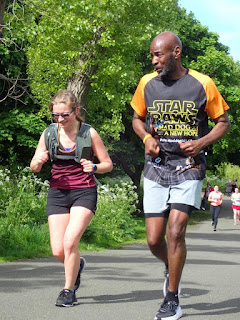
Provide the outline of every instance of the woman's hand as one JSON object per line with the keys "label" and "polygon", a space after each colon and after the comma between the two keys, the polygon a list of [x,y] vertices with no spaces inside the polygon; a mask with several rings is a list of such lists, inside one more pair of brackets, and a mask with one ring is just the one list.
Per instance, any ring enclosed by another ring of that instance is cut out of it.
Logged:
{"label": "woman's hand", "polygon": [[43,165],[43,164],[47,162],[49,158],[49,153],[46,147],[45,142],[44,133],[45,135],[45,130],[44,130],[39,140],[39,142],[34,155],[31,161],[30,166],[31,170],[35,173],[40,172]]}
{"label": "woman's hand", "polygon": [[44,151],[39,151],[36,155],[35,159],[37,163],[38,164],[42,165],[47,162],[49,158],[49,154],[48,150]]}
{"label": "woman's hand", "polygon": [[92,173],[93,171],[93,162],[89,160],[83,159],[82,160],[81,158],[80,163],[83,167],[83,171],[87,173]]}

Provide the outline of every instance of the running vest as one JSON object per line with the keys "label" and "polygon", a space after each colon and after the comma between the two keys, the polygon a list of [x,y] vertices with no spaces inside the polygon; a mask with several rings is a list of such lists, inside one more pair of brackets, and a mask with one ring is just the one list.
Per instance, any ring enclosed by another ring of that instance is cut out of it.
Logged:
{"label": "running vest", "polygon": [[57,153],[57,150],[59,146],[58,133],[58,127],[57,123],[53,123],[46,129],[45,134],[45,143],[46,147],[49,152],[49,156],[51,160],[52,161],[58,159],[68,160],[73,159],[79,164],[83,154],[84,152],[84,158],[88,159],[91,157],[92,153],[92,147],[90,130],[91,126],[87,124],[83,123],[82,124],[78,133],[76,137],[76,150],[75,155],[63,154],[61,155]]}

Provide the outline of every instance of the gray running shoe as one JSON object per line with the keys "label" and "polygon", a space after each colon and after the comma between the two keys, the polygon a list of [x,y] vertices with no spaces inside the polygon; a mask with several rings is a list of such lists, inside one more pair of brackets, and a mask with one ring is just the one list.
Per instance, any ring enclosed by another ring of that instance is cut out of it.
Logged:
{"label": "gray running shoe", "polygon": [[169,301],[165,299],[164,300],[154,319],[155,320],[176,320],[180,319],[182,315],[182,311],[180,306],[178,302],[174,301]]}
{"label": "gray running shoe", "polygon": [[81,284],[81,274],[83,271],[85,267],[86,263],[86,262],[85,258],[81,257],[80,258],[80,265],[78,274],[75,282],[73,290],[74,289],[76,291],[77,291]]}
{"label": "gray running shoe", "polygon": [[59,294],[59,295],[57,299],[55,305],[61,307],[71,307],[77,304],[78,304],[75,293],[75,291],[73,292],[67,289],[63,289]]}

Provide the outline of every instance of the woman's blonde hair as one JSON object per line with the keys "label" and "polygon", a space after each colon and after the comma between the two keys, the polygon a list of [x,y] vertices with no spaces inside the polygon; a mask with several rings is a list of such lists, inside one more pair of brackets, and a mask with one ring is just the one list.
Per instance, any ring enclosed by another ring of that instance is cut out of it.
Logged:
{"label": "woman's blonde hair", "polygon": [[[79,106],[78,101],[76,97],[71,90],[62,90],[58,92],[57,92],[50,103],[49,104],[49,108],[52,113],[53,107],[54,105],[58,103],[63,103],[71,107],[72,109],[77,107]],[[78,114],[77,113],[76,118],[81,124],[83,121],[82,117]]]}

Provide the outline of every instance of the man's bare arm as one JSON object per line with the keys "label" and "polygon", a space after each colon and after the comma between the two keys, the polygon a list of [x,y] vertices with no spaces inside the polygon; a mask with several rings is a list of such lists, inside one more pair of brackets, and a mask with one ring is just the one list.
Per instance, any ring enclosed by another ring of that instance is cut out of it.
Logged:
{"label": "man's bare arm", "polygon": [[184,143],[183,142],[179,142],[180,148],[188,155],[193,157],[197,155],[200,151],[209,145],[220,139],[230,128],[230,122],[228,118],[227,112],[225,110],[225,113],[219,117],[213,120],[215,123],[215,125],[211,131],[206,135],[197,140],[189,141],[188,141]]}
{"label": "man's bare arm", "polygon": [[[145,118],[140,116],[134,111],[134,114],[132,124],[134,130],[137,135],[143,140],[149,134],[146,130],[145,125]],[[152,138],[154,137],[149,136],[145,141],[145,154],[147,154],[153,157],[154,157],[158,156],[160,149],[157,143],[156,139]]]}

